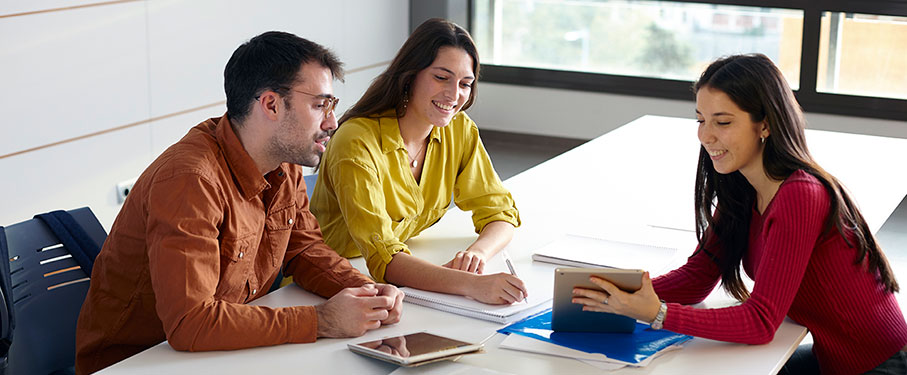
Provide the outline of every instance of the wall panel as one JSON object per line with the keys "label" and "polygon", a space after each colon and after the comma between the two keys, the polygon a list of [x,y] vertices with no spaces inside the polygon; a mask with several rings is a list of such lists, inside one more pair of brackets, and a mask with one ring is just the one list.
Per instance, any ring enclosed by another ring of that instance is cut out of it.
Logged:
{"label": "wall panel", "polygon": [[107,2],[110,0],[30,0],[28,1],[6,1],[0,2],[0,16],[4,16],[25,13],[47,11],[56,9],[92,5]]}
{"label": "wall panel", "polygon": [[147,51],[146,47],[144,3],[136,2],[6,18],[0,18],[0,73],[0,113],[4,113],[4,123],[0,129],[0,155],[7,154],[143,120],[148,118]]}
{"label": "wall panel", "polygon": [[[222,116],[226,110],[225,105],[218,105],[189,112],[155,121],[150,123],[151,154],[153,159],[160,155],[166,149],[186,135],[191,128],[209,118]],[[134,177],[136,177],[143,170],[138,170]]]}
{"label": "wall panel", "polygon": [[[121,207],[116,201],[116,183],[134,177],[150,163],[148,132],[148,124],[127,129],[63,144],[36,152],[26,153],[7,158],[0,159],[0,171],[12,178],[4,178],[5,183],[0,184],[0,196],[4,197],[3,208],[0,212],[0,225],[6,225],[32,218],[34,214],[60,209],[70,209],[85,206],[90,206],[107,230]],[[8,171],[14,172],[11,176]]]}
{"label": "wall panel", "polygon": [[375,78],[387,68],[388,64],[382,64],[371,68],[351,73],[346,77],[346,82],[342,84],[343,88],[343,96],[337,112],[338,118],[346,110],[350,107],[355,104]]}
{"label": "wall panel", "polygon": [[0,225],[22,221],[41,211],[90,206],[108,229],[121,206],[116,200],[116,184],[137,177],[153,159],[206,118],[225,114],[222,70],[236,46],[265,30],[286,30],[334,49],[350,73],[345,83],[335,82],[335,94],[343,98],[339,113],[353,103],[407,37],[408,0],[365,0],[313,1],[267,0],[255,2],[235,0],[157,0],[113,2],[52,0],[40,0],[32,2],[0,2],[0,111],[6,118],[0,126],[0,172],[5,177],[0,192],[6,198],[0,213]]}
{"label": "wall panel", "polygon": [[342,13],[336,15],[334,31],[343,36],[342,43],[339,52],[348,69],[365,66],[391,60],[409,35],[409,24],[408,1],[402,0],[349,0],[343,2]]}

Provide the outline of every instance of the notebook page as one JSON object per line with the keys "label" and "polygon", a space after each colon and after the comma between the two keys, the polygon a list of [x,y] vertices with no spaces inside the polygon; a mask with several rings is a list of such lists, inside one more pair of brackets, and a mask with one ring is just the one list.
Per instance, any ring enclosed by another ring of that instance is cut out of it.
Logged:
{"label": "notebook page", "polygon": [[[521,278],[526,284],[529,295],[524,301],[508,305],[494,305],[486,304],[464,296],[455,295],[422,290],[410,287],[402,287],[399,289],[405,293],[404,301],[456,314],[502,323],[512,322],[549,307],[553,296],[551,287],[546,287],[540,283],[533,283],[531,278]],[[500,253],[487,262],[484,274],[490,274],[508,272]],[[524,269],[522,273],[517,266],[517,275],[529,275],[529,271]]]}

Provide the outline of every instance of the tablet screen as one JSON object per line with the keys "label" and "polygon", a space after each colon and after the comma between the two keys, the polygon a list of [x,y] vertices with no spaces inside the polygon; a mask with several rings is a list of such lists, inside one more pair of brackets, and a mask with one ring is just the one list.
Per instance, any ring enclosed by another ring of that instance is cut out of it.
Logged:
{"label": "tablet screen", "polygon": [[477,350],[482,346],[478,344],[473,344],[424,332],[403,335],[355,344],[349,344],[350,349],[359,353],[398,363],[408,364]]}

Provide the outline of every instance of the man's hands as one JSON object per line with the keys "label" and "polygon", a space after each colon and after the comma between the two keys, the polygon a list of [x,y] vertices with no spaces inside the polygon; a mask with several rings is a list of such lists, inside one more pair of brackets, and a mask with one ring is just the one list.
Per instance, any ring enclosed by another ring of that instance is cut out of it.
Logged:
{"label": "man's hands", "polygon": [[382,325],[386,325],[398,323],[402,316],[402,309],[404,293],[394,286],[389,284],[373,284],[378,290],[378,295],[393,298],[394,302],[392,308],[388,310],[388,317],[380,322]]}
{"label": "man's hands", "polygon": [[325,302],[315,307],[318,321],[318,337],[353,337],[360,336],[369,330],[378,328],[383,324],[392,324],[399,321],[402,313],[402,304],[403,294],[395,286],[384,284],[367,284],[360,287],[343,289]]}

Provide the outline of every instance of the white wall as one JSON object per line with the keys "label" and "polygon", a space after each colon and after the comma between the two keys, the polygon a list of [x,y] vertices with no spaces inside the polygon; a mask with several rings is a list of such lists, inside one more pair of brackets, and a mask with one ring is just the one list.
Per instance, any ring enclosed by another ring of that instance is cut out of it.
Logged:
{"label": "white wall", "polygon": [[408,35],[408,0],[338,0],[334,1],[294,0],[148,0],[107,3],[83,0],[35,0],[0,2],[0,111],[4,119],[0,127],[0,225],[12,224],[50,210],[90,206],[107,229],[121,207],[116,201],[116,183],[138,176],[155,157],[200,121],[225,113],[222,74],[226,61],[238,45],[263,31],[286,30],[332,48],[347,65],[346,83],[335,82],[335,94],[342,99],[339,111],[343,111],[360,96],[372,79],[384,68]]}
{"label": "white wall", "polygon": [[[612,94],[596,93],[480,82],[478,99],[469,112],[480,127],[484,129],[583,139],[591,139],[647,114],[695,118],[695,102]],[[907,138],[907,122],[810,113],[806,113],[809,128],[843,132]]]}

